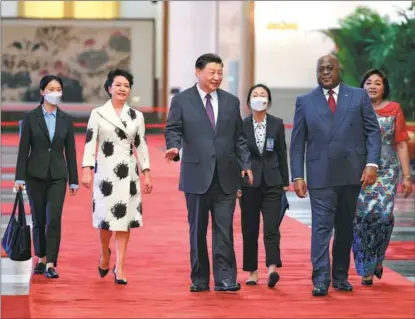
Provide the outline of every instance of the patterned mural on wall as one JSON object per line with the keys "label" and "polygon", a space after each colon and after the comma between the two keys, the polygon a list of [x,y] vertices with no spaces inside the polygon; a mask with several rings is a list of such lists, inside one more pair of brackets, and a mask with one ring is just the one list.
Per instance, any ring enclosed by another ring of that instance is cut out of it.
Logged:
{"label": "patterned mural on wall", "polygon": [[117,67],[121,68],[130,69],[131,49],[131,36],[129,28],[68,26],[31,26],[9,25],[3,24],[2,29],[2,63],[1,76],[2,102],[38,102],[40,98],[39,89],[40,79],[47,74],[59,75],[64,80],[64,90],[63,101],[67,103],[98,103],[106,100],[108,96],[103,89],[103,84],[109,70]]}

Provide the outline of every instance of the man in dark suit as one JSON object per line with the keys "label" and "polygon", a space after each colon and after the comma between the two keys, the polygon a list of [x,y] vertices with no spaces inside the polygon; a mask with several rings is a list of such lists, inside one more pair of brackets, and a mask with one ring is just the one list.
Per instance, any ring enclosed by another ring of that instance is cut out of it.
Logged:
{"label": "man in dark suit", "polygon": [[[311,253],[313,269],[312,277],[314,288],[312,292],[314,296],[326,296],[331,282],[334,288],[341,291],[352,291],[352,286],[347,280],[350,261],[350,252],[353,239],[353,219],[355,215],[357,198],[361,187],[372,184],[376,181],[381,149],[381,137],[379,125],[368,95],[365,90],[348,86],[341,83],[339,62],[335,56],[328,55],[320,58],[317,65],[317,79],[319,86],[309,94],[297,98],[290,152],[292,177],[296,194],[300,197],[305,197],[309,188],[312,213],[312,244]],[[333,261],[331,270],[329,252],[329,244],[334,226],[335,232],[333,246]],[[306,163],[308,187],[304,179],[304,158]]]}
{"label": "man in dark suit", "polygon": [[238,98],[218,88],[223,80],[223,63],[219,56],[212,54],[205,54],[197,59],[195,67],[198,84],[176,95],[172,100],[168,116],[165,134],[167,147],[166,159],[179,161],[179,150],[182,149],[181,168],[179,189],[185,193],[190,229],[190,243],[192,292],[209,291],[210,269],[206,238],[210,210],[212,215],[213,251],[213,271],[216,291],[237,291],[241,287],[236,281],[237,271],[233,240],[233,218],[236,201],[236,194],[241,182],[241,176],[247,175],[252,184],[252,177],[250,156],[245,135],[243,133]]}
{"label": "man in dark suit", "polygon": [[16,189],[22,189],[26,186],[30,202],[33,224],[33,237],[35,253],[39,260],[34,270],[35,275],[43,273],[49,278],[59,278],[56,269],[61,237],[61,222],[62,212],[69,175],[70,194],[75,195],[78,188],[78,178],[75,141],[72,120],[71,116],[45,100],[44,104],[26,114],[23,121],[16,168]]}

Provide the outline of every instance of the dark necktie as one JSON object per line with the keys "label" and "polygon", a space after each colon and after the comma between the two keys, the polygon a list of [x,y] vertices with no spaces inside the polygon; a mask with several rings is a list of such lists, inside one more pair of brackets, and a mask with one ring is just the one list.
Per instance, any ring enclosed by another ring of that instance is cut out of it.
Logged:
{"label": "dark necktie", "polygon": [[330,108],[334,115],[336,108],[336,102],[333,95],[334,93],[334,91],[333,90],[329,90],[328,95],[329,93],[328,105],[329,103]]}
{"label": "dark necktie", "polygon": [[212,95],[208,94],[206,96],[206,111],[212,126],[213,130],[215,130],[215,119],[214,114],[213,107],[211,103],[211,96]]}

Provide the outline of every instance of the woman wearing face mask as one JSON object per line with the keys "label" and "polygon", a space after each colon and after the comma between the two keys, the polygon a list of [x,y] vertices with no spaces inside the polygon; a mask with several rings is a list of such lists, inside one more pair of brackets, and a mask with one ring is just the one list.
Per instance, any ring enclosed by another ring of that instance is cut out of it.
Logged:
{"label": "woman wearing face mask", "polygon": [[394,217],[393,213],[398,184],[400,180],[400,174],[402,170],[402,188],[405,199],[412,193],[412,183],[410,173],[410,165],[408,147],[407,143],[409,136],[402,110],[397,102],[389,101],[390,88],[388,79],[384,73],[376,68],[365,73],[361,80],[361,87],[367,90],[373,106],[376,112],[382,135],[382,149],[377,181],[372,185],[362,188],[358,199],[355,223],[353,250],[357,273],[362,277],[362,285],[372,285],[374,276],[381,279],[383,272],[383,263],[394,225]]}
{"label": "woman wearing face mask", "polygon": [[246,102],[252,111],[252,115],[246,118],[243,123],[243,128],[248,140],[248,144],[251,154],[252,168],[254,179],[253,185],[249,185],[246,180],[242,180],[242,188],[240,196],[240,203],[242,218],[243,250],[243,270],[249,272],[249,277],[245,284],[250,285],[256,285],[258,281],[258,240],[261,211],[263,218],[263,228],[266,259],[266,267],[268,267],[268,287],[274,288],[279,279],[279,275],[275,269],[282,266],[280,255],[280,237],[279,226],[281,199],[283,192],[288,189],[289,177],[284,125],[282,120],[267,113],[267,109],[271,107],[272,100],[269,88],[261,83],[250,88]]}
{"label": "woman wearing face mask", "polygon": [[[111,237],[115,232],[116,250],[116,263],[112,270],[116,284],[126,285],[127,281],[124,265],[125,256],[131,229],[143,227],[140,179],[140,172],[143,176],[143,192],[148,195],[152,189],[149,154],[145,136],[145,123],[143,113],[130,107],[127,103],[133,82],[133,76],[125,70],[116,69],[109,72],[104,87],[110,98],[104,105],[92,110],[88,123],[83,161],[83,171],[82,184],[87,188],[93,187],[93,196],[92,215],[93,225],[99,232],[101,253],[98,264],[98,273],[103,279],[109,272],[111,252],[109,248]],[[137,155],[138,163],[133,151],[135,147]]]}
{"label": "woman wearing face mask", "polygon": [[23,121],[16,168],[16,178],[15,189],[20,191],[26,188],[31,208],[34,249],[38,260],[34,270],[34,274],[43,274],[48,278],[59,278],[56,269],[61,237],[61,222],[63,205],[68,182],[70,189],[70,195],[75,195],[78,188],[78,178],[74,132],[73,128],[72,117],[58,107],[62,97],[63,87],[62,81],[58,76],[48,75],[41,78],[40,85],[41,102],[39,106],[26,114]]}

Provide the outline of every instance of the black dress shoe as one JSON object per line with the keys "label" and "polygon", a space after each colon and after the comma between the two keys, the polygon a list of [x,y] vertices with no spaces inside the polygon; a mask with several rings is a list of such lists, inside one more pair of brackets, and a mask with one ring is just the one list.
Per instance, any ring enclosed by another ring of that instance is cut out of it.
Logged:
{"label": "black dress shoe", "polygon": [[[108,269],[104,269],[100,268],[100,267],[98,264],[98,270],[101,278],[105,277],[108,273],[109,271],[109,267]],[[111,251],[109,248],[109,256],[111,256]],[[101,254],[101,257],[99,261],[99,264],[100,264],[102,256]]]}
{"label": "black dress shoe", "polygon": [[38,262],[35,267],[34,270],[34,274],[42,274],[44,273],[46,268],[46,264],[41,262]]}
{"label": "black dress shoe", "polygon": [[53,267],[49,267],[49,268],[45,270],[44,275],[48,278],[59,278],[59,275]]}
{"label": "black dress shoe", "polygon": [[327,296],[328,294],[328,289],[325,285],[321,284],[316,284],[312,291],[312,295],[315,296]]}
{"label": "black dress shoe", "polygon": [[276,272],[272,272],[268,277],[268,279],[267,284],[269,288],[274,288],[277,282],[279,281],[280,277],[278,273]]}
{"label": "black dress shoe", "polygon": [[226,280],[223,281],[218,283],[215,283],[214,291],[229,291],[233,292],[238,291],[242,288],[241,287],[239,283],[233,282]]}
{"label": "black dress shoe", "polygon": [[374,275],[379,279],[381,279],[383,274],[383,267],[380,269],[375,270]]}
{"label": "black dress shoe", "polygon": [[190,292],[202,292],[209,291],[210,289],[209,285],[207,284],[192,284],[190,287]]}
{"label": "black dress shoe", "polygon": [[353,290],[353,286],[346,280],[345,281],[335,282],[333,282],[333,288],[339,291],[351,292]]}

